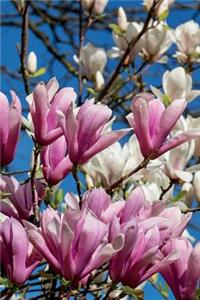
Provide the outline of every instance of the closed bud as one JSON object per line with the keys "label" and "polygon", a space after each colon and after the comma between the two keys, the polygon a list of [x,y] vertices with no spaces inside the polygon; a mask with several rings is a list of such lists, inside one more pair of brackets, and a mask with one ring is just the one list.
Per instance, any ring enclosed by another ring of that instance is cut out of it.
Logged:
{"label": "closed bud", "polygon": [[104,82],[104,78],[101,72],[99,71],[97,71],[96,74],[95,79],[96,83],[96,87],[97,91],[100,91],[104,85],[105,81]]}
{"label": "closed bud", "polygon": [[199,203],[200,201],[200,184],[199,186],[200,180],[200,171],[197,171],[194,176],[194,180],[193,183],[195,191],[196,197],[196,199]]}
{"label": "closed bud", "polygon": [[32,74],[36,72],[37,68],[37,57],[35,53],[35,51],[34,53],[33,51],[29,53],[27,60],[27,68],[28,72]]}
{"label": "closed bud", "polygon": [[121,6],[118,10],[118,24],[120,28],[122,31],[126,31],[128,26],[128,24],[126,14],[123,8]]}

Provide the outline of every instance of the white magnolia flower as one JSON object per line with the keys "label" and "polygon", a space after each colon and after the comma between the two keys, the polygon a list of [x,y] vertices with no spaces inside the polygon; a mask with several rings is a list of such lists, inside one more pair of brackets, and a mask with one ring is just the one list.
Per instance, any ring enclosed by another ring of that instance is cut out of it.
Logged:
{"label": "white magnolia flower", "polygon": [[[200,131],[200,117],[196,118],[194,118],[189,115],[188,115],[186,120],[188,128],[199,128]],[[200,137],[198,137],[194,140],[195,144],[195,148],[194,155],[198,157],[200,157]]]}
{"label": "white magnolia flower", "polygon": [[[117,35],[117,34],[113,32],[113,39],[116,45],[116,47],[112,47],[112,49],[108,51],[108,56],[112,58],[122,57],[127,48],[130,43],[134,40],[135,40],[138,35],[141,31],[143,26],[143,23],[131,22],[132,23],[128,23],[127,30],[121,35]],[[136,44],[129,55],[127,63],[131,63],[134,58],[140,51],[143,45],[143,36]]]}
{"label": "white magnolia flower", "polygon": [[37,70],[37,57],[35,53],[36,52],[31,51],[33,52],[30,52],[27,58],[27,68],[28,72],[31,72],[29,73],[34,74]]}
{"label": "white magnolia flower", "polygon": [[[193,177],[191,172],[187,171],[185,171],[185,168],[187,164],[194,154],[195,147],[195,143],[194,140],[192,140],[179,146],[175,148],[174,148],[163,155],[163,157],[165,160],[165,171],[167,176],[171,179],[179,179],[184,182],[191,182]],[[170,134],[173,136],[175,136],[180,133],[187,131],[190,129],[184,117],[182,115],[181,117],[176,124],[174,128]]]}
{"label": "white magnolia flower", "polygon": [[164,23],[160,24],[156,27],[148,30],[144,35],[144,44],[142,49],[143,55],[144,55],[146,59],[150,59],[151,61],[155,61],[159,60],[164,53],[169,49],[172,44],[173,40],[171,30],[168,29]]}
{"label": "white magnolia flower", "polygon": [[121,6],[118,10],[118,24],[120,28],[122,31],[126,31],[128,27],[128,24],[126,14],[123,8]]}
{"label": "white magnolia flower", "polygon": [[[106,149],[96,155],[86,164],[83,167],[87,174],[87,181],[88,185],[93,187],[96,184],[100,184],[104,187],[110,186],[119,180],[123,175],[127,174],[132,171],[136,167],[137,167],[142,160],[143,159],[140,152],[138,143],[136,138],[134,136],[129,139],[131,140],[123,146],[118,142],[112,145]],[[143,177],[142,173],[138,172],[131,177],[129,177],[127,181],[129,181]]]}
{"label": "white magnolia flower", "polygon": [[102,74],[105,67],[107,60],[107,58],[105,50],[102,48],[98,48],[89,43],[87,45],[83,47],[81,52],[80,54],[80,58],[79,62],[76,56],[75,58],[80,65],[81,63],[82,70],[81,70],[83,75],[84,75],[89,79],[95,78],[97,71],[100,71]]}
{"label": "white magnolia flower", "polygon": [[88,10],[91,10],[92,8],[92,11],[98,14],[104,13],[103,12],[108,2],[108,0],[82,0],[82,3],[84,7]]}
{"label": "white magnolia flower", "polygon": [[97,71],[96,74],[95,79],[96,87],[97,91],[101,90],[104,85],[105,81],[104,82],[104,78],[101,72],[99,71]]}
{"label": "white magnolia flower", "polygon": [[199,62],[200,60],[200,25],[192,20],[178,26],[175,30],[174,34],[175,36],[175,40],[178,50],[175,55],[177,58],[179,62],[186,62],[187,60]]}
{"label": "white magnolia flower", "polygon": [[192,100],[200,95],[200,90],[192,90],[192,77],[188,74],[186,72],[184,68],[182,67],[178,67],[170,71],[166,71],[163,76],[162,80],[164,93],[168,96],[170,100],[173,100],[181,98],[185,98],[187,102],[192,101]]}
{"label": "white magnolia flower", "polygon": [[[175,0],[162,0],[164,1],[159,1],[157,5],[156,6],[156,14],[158,17],[165,13],[165,12],[167,13],[169,9],[169,7],[173,4]],[[144,2],[143,3],[147,10],[149,11],[153,4],[154,0],[144,0]]]}
{"label": "white magnolia flower", "polygon": [[194,176],[193,184],[196,197],[196,199],[199,203],[200,201],[200,171],[197,171]]}

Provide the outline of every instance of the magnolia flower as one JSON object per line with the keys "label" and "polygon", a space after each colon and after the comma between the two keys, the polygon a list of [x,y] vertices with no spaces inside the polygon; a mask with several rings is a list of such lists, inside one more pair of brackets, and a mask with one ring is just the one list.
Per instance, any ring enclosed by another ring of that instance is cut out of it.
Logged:
{"label": "magnolia flower", "polygon": [[199,203],[200,201],[200,171],[197,171],[194,176],[193,183],[195,193],[196,197],[196,199]]}
{"label": "magnolia flower", "polygon": [[172,101],[176,99],[184,98],[187,102],[189,102],[193,100],[200,95],[200,90],[192,90],[192,77],[188,74],[186,73],[184,68],[182,67],[178,67],[170,71],[166,71],[163,76],[162,80],[163,88],[165,95],[170,99],[168,100]]}
{"label": "magnolia flower", "polygon": [[133,113],[128,115],[127,118],[130,124],[133,128],[139,142],[142,155],[146,158],[154,159],[158,157],[162,154],[182,144],[187,141],[200,135],[200,129],[192,129],[176,136],[168,139],[167,138],[170,132],[173,128],[179,118],[184,110],[186,105],[185,101],[182,99],[173,101],[166,109],[160,99],[154,99],[151,94],[144,93],[138,95],[134,98],[132,102],[131,107]]}
{"label": "magnolia flower", "polygon": [[[0,178],[0,189],[3,194],[4,192],[6,196],[1,198],[0,212],[4,213],[6,215],[11,217],[12,216],[18,219],[28,219],[33,213],[33,212],[32,189],[30,181],[22,185],[12,176],[10,177],[1,175]],[[42,184],[39,180],[35,180],[35,198],[36,204],[43,196],[44,192],[44,188]]]}
{"label": "magnolia flower", "polygon": [[[155,7],[155,12],[158,17],[160,17],[164,14],[168,15],[168,10],[170,6],[174,3],[175,0],[161,0],[163,1],[159,1]],[[152,6],[154,2],[154,0],[144,0],[144,2],[143,3],[147,10],[149,11]]]}
{"label": "magnolia flower", "polygon": [[27,60],[27,70],[32,74],[34,74],[37,70],[37,57],[35,53],[35,51],[34,53],[33,51],[29,53]]}
{"label": "magnolia flower", "polygon": [[126,14],[123,8],[121,7],[119,7],[118,12],[118,24],[120,28],[122,31],[126,31],[128,27],[128,24]]}
{"label": "magnolia flower", "polygon": [[28,233],[32,242],[36,248],[46,259],[51,266],[67,280],[77,283],[81,281],[86,283],[88,275],[107,261],[118,251],[123,247],[123,240],[122,235],[120,235],[110,243],[106,242],[107,226],[93,215],[90,211],[82,211],[67,209],[64,215],[59,215],[59,213],[50,208],[43,212],[41,219],[41,229],[27,222]]}
{"label": "magnolia flower", "polygon": [[57,80],[53,77],[46,85],[42,82],[37,85],[34,90],[27,98],[29,104],[31,116],[34,128],[34,136],[37,142],[41,145],[46,145],[50,144],[62,135],[64,134],[58,123],[58,117],[56,113],[57,110],[60,110],[64,113],[66,113],[71,103],[75,101],[76,97],[76,93],[74,92],[73,88],[64,88],[57,92],[59,87]]}
{"label": "magnolia flower", "polygon": [[100,91],[104,85],[105,81],[104,82],[104,78],[101,72],[99,71],[97,71],[96,74],[95,78],[96,86],[97,91]]}
{"label": "magnolia flower", "polygon": [[[194,118],[188,114],[186,121],[188,128],[200,128],[200,118]],[[200,137],[197,137],[195,140],[195,148],[194,155],[198,157],[200,157]]]}
{"label": "magnolia flower", "polygon": [[146,60],[156,61],[160,59],[163,54],[171,47],[173,41],[171,31],[164,26],[164,24],[160,24],[154,28],[148,30],[144,35],[143,46],[142,51],[144,56]]}
{"label": "magnolia flower", "polygon": [[0,166],[4,166],[9,164],[13,159],[16,151],[16,146],[19,138],[21,125],[21,115],[22,111],[21,106],[19,99],[13,90],[12,92],[11,90],[12,102],[10,106],[7,98],[4,94],[0,92]]}
{"label": "magnolia flower", "polygon": [[180,25],[176,28],[174,33],[175,37],[175,39],[178,50],[176,53],[176,58],[177,56],[178,61],[183,63],[187,61],[197,62],[199,61],[200,53],[200,29],[199,24],[195,22],[192,20],[189,21]]}
{"label": "magnolia flower", "polygon": [[[121,35],[117,35],[117,34],[113,32],[113,36],[114,42],[115,42],[117,47],[113,47],[112,49],[108,51],[108,56],[112,58],[122,57],[127,48],[130,43],[135,40],[140,32],[141,32],[143,25],[142,23],[132,22],[133,23],[128,23],[126,31]],[[127,64],[131,63],[136,55],[139,53],[143,45],[143,37],[141,37],[131,51],[127,59]]]}
{"label": "magnolia flower", "polygon": [[76,116],[72,106],[70,106],[66,115],[60,114],[60,120],[64,135],[65,135],[68,147],[68,151],[70,160],[75,164],[82,164],[88,161],[93,156],[106,148],[111,145],[118,140],[128,132],[127,130],[122,130],[105,133],[102,132],[107,123],[111,116],[112,112],[108,107],[100,104],[95,104],[93,99],[85,102],[80,108]]}
{"label": "magnolia flower", "polygon": [[103,13],[104,10],[108,2],[108,0],[81,0],[83,5],[86,9],[90,11],[91,10],[96,13],[99,14]]}
{"label": "magnolia flower", "polygon": [[67,144],[64,136],[62,136],[49,145],[43,148],[42,152],[41,153],[41,162],[43,166],[43,172],[45,180],[51,185],[54,185],[61,181],[70,171],[71,170],[73,165],[70,160],[69,157],[67,150]]}
{"label": "magnolia flower", "polygon": [[19,221],[11,217],[12,218],[7,219],[2,223],[0,223],[0,236],[1,258],[1,262],[5,269],[7,275],[10,281],[16,284],[20,285],[24,283],[29,277],[34,268],[40,263],[41,258],[39,254],[35,250],[30,242],[29,242],[27,234],[24,228]]}
{"label": "magnolia flower", "polygon": [[176,299],[184,300],[193,299],[198,282],[200,282],[200,270],[199,266],[200,254],[200,242],[193,248],[189,241],[183,238],[178,238],[170,240],[166,243],[162,249],[163,258],[164,257],[173,251],[178,251],[179,255],[179,258],[171,264],[162,269],[161,272],[162,275],[172,290]]}
{"label": "magnolia flower", "polygon": [[81,73],[89,79],[95,79],[95,78],[97,71],[100,71],[101,73],[102,74],[106,64],[107,60],[106,51],[102,48],[98,48],[89,43],[81,49],[80,58],[78,59],[75,55],[74,59],[78,62],[77,63],[81,65]]}

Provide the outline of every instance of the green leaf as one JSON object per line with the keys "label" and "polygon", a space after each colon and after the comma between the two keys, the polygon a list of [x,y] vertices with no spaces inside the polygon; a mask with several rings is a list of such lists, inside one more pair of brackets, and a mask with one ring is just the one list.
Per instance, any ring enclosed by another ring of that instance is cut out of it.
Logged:
{"label": "green leaf", "polygon": [[41,76],[46,73],[46,67],[43,67],[39,69],[32,75],[30,76],[33,77],[33,78]]}
{"label": "green leaf", "polygon": [[160,14],[162,15],[159,15],[158,19],[160,20],[158,21],[163,21],[168,17],[169,11],[168,9],[164,11]]}
{"label": "green leaf", "polygon": [[8,279],[6,278],[4,278],[0,277],[0,285],[2,285],[6,287],[8,287],[10,284]]}
{"label": "green leaf", "polygon": [[123,33],[120,27],[118,26],[120,25],[115,24],[111,23],[113,24],[109,24],[109,26],[114,32],[115,33],[120,36],[124,34]]}
{"label": "green leaf", "polygon": [[174,203],[179,201],[186,196],[187,192],[188,191],[180,191],[176,196],[172,198],[172,202]]}
{"label": "green leaf", "polygon": [[89,87],[88,86],[87,91],[91,94],[92,94],[96,96],[97,94],[93,88]]}
{"label": "green leaf", "polygon": [[144,291],[139,289],[133,289],[127,286],[126,286],[122,288],[122,291],[127,295],[132,296],[137,299],[139,300],[143,300],[144,298]]}

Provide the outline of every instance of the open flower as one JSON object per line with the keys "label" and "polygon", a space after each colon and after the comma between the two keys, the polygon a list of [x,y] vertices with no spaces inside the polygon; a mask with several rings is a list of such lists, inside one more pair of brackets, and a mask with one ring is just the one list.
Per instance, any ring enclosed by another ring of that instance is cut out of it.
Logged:
{"label": "open flower", "polygon": [[27,98],[29,104],[31,116],[34,128],[34,136],[37,142],[41,145],[46,145],[50,144],[62,135],[64,134],[58,123],[58,117],[56,113],[57,110],[61,110],[65,114],[71,103],[75,101],[76,97],[76,93],[74,92],[73,88],[64,88],[58,91],[59,86],[57,80],[53,77],[46,85],[42,82],[37,85],[34,90]]}
{"label": "open flower", "polygon": [[172,290],[176,298],[176,299],[183,300],[193,299],[193,297],[195,294],[195,290],[198,282],[200,282],[200,270],[199,266],[200,254],[200,242],[193,248],[189,241],[183,238],[178,238],[176,239],[172,239],[168,241],[166,245],[162,248],[162,252],[163,256],[165,256],[175,250],[179,252],[179,259],[166,267],[160,272],[165,279],[169,286]]}
{"label": "open flower", "polygon": [[178,49],[175,56],[177,57],[178,61],[183,63],[187,61],[195,62],[199,62],[200,58],[200,29],[199,24],[191,20],[179,25],[175,30],[175,34],[174,32],[176,44]]}
{"label": "open flower", "polygon": [[22,113],[21,105],[19,99],[13,90],[12,92],[11,90],[12,102],[10,106],[6,96],[2,93],[0,91],[0,166],[4,166],[9,164],[13,159],[15,154],[16,148],[17,143],[19,138],[21,125],[21,111]]}
{"label": "open flower", "polygon": [[53,267],[55,271],[63,275],[66,279],[77,283],[83,280],[85,282],[87,279],[88,274],[110,259],[116,252],[120,250],[123,245],[123,240],[120,235],[114,242],[108,243],[105,239],[107,232],[107,226],[93,215],[90,211],[81,211],[68,209],[64,215],[59,215],[59,213],[49,207],[41,216],[41,229],[27,222],[28,233],[32,242],[38,251],[45,257],[49,264]]}
{"label": "open flower", "polygon": [[[1,199],[0,212],[1,212],[10,217],[14,217],[18,219],[28,219],[33,213],[32,189],[30,181],[22,185],[12,176],[10,177],[0,175],[0,189],[3,194],[4,192],[6,196]],[[43,185],[39,180],[35,180],[35,201],[38,202],[42,198],[44,193],[44,189]]]}
{"label": "open flower", "polygon": [[189,102],[193,100],[200,95],[200,90],[192,90],[192,77],[188,74],[186,72],[184,68],[182,67],[178,67],[170,71],[166,71],[163,76],[162,83],[163,81],[163,88],[165,95],[167,95],[170,101],[172,101],[176,99],[184,98],[187,102]]}
{"label": "open flower", "polygon": [[122,130],[105,133],[102,132],[104,128],[111,116],[112,112],[108,107],[100,104],[94,104],[94,100],[88,100],[81,106],[76,116],[71,105],[68,110],[66,115],[60,113],[60,120],[64,135],[65,135],[67,143],[69,156],[70,160],[75,164],[82,164],[88,161],[92,157],[99,152],[111,145],[118,140],[127,133],[127,130]]}
{"label": "open flower", "polygon": [[160,99],[154,99],[153,95],[146,93],[137,95],[132,101],[131,108],[133,113],[129,114],[127,118],[130,124],[134,129],[134,131],[138,139],[140,146],[141,152],[144,158],[151,157],[149,158],[154,159],[158,157],[162,154],[179,145],[187,141],[200,135],[200,131],[198,128],[189,130],[171,138],[167,138],[177,121],[183,112],[186,105],[185,100],[181,99],[179,100],[175,100],[166,108]]}
{"label": "open flower", "polygon": [[10,281],[19,285],[23,284],[29,277],[34,268],[40,263],[41,258],[39,254],[35,250],[32,245],[29,241],[28,236],[24,228],[19,221],[11,217],[0,224],[0,236],[1,258],[1,262],[5,269],[7,275]]}

